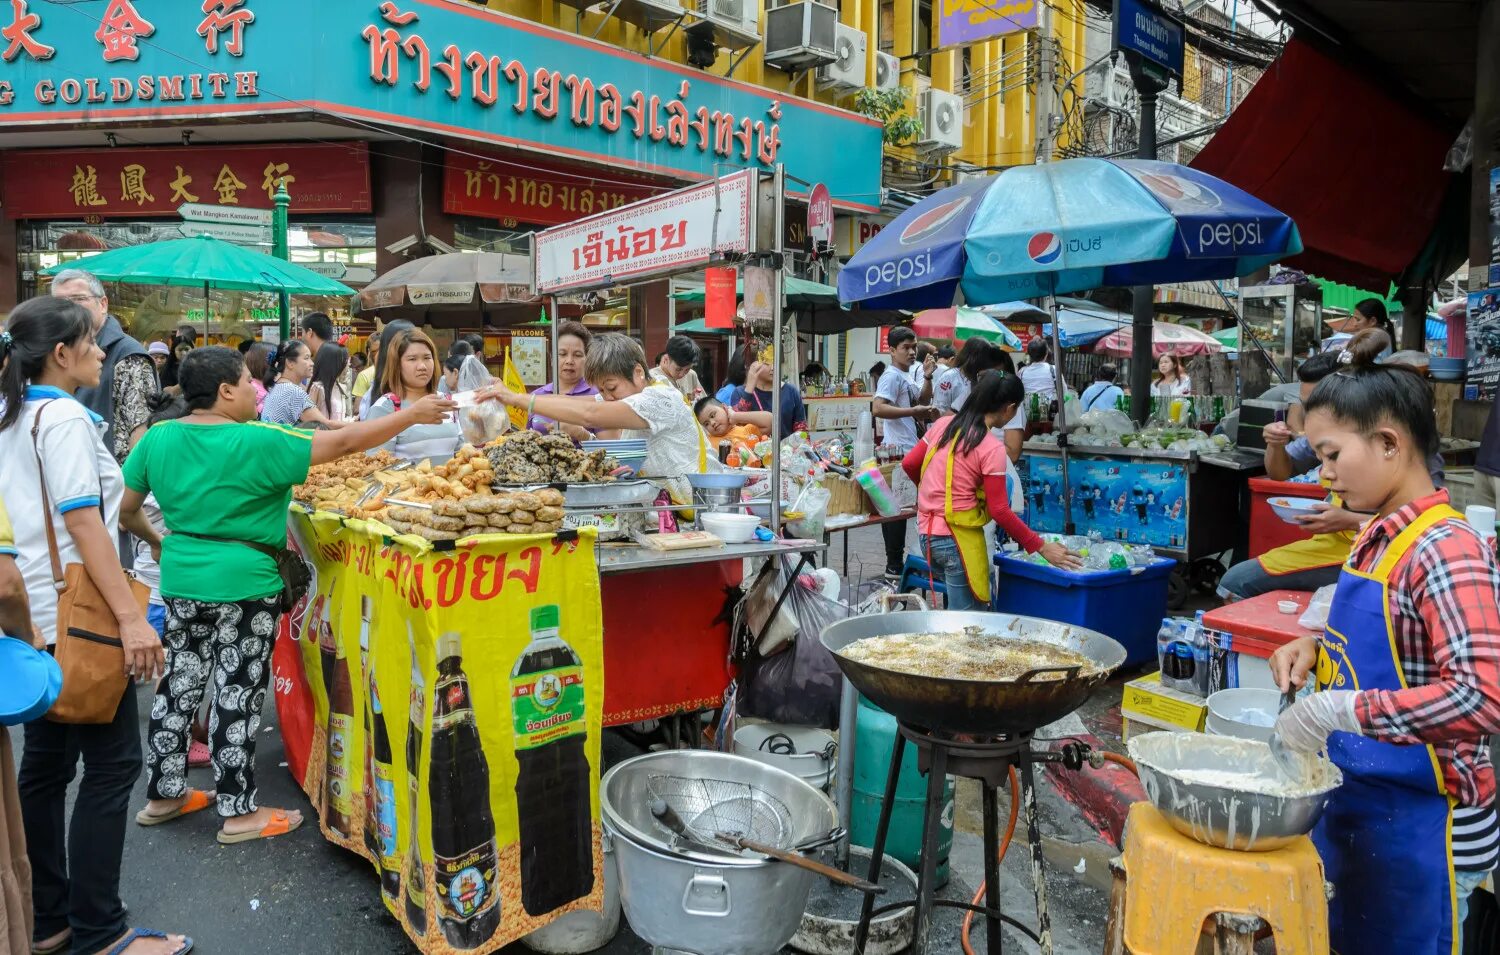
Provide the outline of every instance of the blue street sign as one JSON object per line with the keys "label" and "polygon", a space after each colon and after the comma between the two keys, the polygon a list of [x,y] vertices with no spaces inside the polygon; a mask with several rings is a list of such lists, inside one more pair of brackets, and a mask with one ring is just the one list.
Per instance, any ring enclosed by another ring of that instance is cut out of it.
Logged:
{"label": "blue street sign", "polygon": [[1184,65],[1185,47],[1185,28],[1181,19],[1168,13],[1151,0],[1114,0],[1113,17],[1113,48],[1136,54],[1148,62],[1163,68],[1172,76],[1181,77]]}

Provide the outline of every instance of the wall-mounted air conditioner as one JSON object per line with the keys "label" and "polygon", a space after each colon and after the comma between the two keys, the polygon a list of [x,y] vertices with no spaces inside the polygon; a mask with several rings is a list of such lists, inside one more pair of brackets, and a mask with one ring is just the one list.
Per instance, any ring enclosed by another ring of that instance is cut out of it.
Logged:
{"label": "wall-mounted air conditioner", "polygon": [[964,111],[962,98],[958,95],[937,89],[930,89],[921,93],[918,100],[918,118],[922,125],[922,132],[917,145],[932,150],[952,150],[962,147]]}
{"label": "wall-mounted air conditioner", "polygon": [[820,88],[850,89],[864,87],[866,79],[866,54],[867,36],[862,30],[836,23],[835,53],[837,57],[835,61],[818,68],[817,81]]}
{"label": "wall-mounted air conditioner", "polygon": [[715,27],[727,31],[743,41],[754,41],[760,39],[760,22],[761,0],[698,0],[698,13],[705,19],[713,23]]}
{"label": "wall-mounted air conditioner", "polygon": [[646,27],[649,32],[653,32],[681,19],[686,12],[679,0],[636,0],[640,5],[650,12],[646,20]]}
{"label": "wall-mounted air conditioner", "polygon": [[838,14],[837,8],[808,0],[766,10],[765,26],[764,57],[766,64],[787,72],[798,72],[836,61]]}
{"label": "wall-mounted air conditioner", "polygon": [[875,89],[883,91],[893,90],[900,86],[900,60],[894,55],[881,51],[877,51],[873,54],[876,58],[876,68]]}

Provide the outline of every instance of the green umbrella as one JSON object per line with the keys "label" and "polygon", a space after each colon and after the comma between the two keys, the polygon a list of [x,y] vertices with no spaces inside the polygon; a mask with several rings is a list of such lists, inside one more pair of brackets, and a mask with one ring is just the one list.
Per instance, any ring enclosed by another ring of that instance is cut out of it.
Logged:
{"label": "green umbrella", "polygon": [[[785,275],[784,282],[784,307],[791,309],[806,309],[830,305],[838,306],[839,301],[836,287]],[[674,293],[673,298],[678,301],[690,304],[703,304],[706,295],[702,288],[698,288]],[[743,280],[739,279],[736,288],[737,296],[743,296]]]}
{"label": "green umbrella", "polygon": [[675,333],[692,334],[729,334],[734,329],[714,328],[708,327],[704,319],[699,318],[675,324]]}
{"label": "green umbrella", "polygon": [[1231,350],[1238,350],[1240,335],[1240,326],[1230,328],[1211,333],[1212,337]]}
{"label": "green umbrella", "polygon": [[43,274],[54,274],[68,268],[84,268],[103,281],[196,287],[211,289],[275,292],[306,295],[352,295],[355,291],[341,283],[290,262],[205,235],[199,235],[114,249],[43,269]]}

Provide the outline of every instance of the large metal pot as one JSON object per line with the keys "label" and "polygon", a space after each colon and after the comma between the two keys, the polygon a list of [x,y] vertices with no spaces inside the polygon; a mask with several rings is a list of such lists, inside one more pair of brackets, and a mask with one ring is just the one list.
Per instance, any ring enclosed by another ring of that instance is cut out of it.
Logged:
{"label": "large metal pot", "polygon": [[783,802],[793,826],[787,834],[788,845],[803,845],[817,841],[837,828],[837,811],[828,797],[790,773],[741,757],[708,751],[670,751],[643,755],[614,766],[602,779],[600,797],[602,820],[619,868],[621,898],[627,920],[636,934],[652,945],[703,955],[774,955],[797,932],[816,874],[754,853],[726,854],[679,844],[651,815],[653,792],[648,778],[654,774],[745,783]]}
{"label": "large metal pot", "polygon": [[[910,611],[859,616],[838,621],[823,629],[821,639],[853,686],[879,707],[903,722],[929,730],[959,733],[1012,733],[1033,731],[1074,711],[1127,657],[1123,645],[1100,633],[1073,625],[1027,616],[984,612]],[[1055,645],[1081,654],[1093,663],[1085,669],[1057,668],[1038,669],[1006,681],[951,679],[886,670],[851,660],[839,653],[846,645],[869,637],[923,633],[956,633],[973,626],[997,640],[1022,639]]]}

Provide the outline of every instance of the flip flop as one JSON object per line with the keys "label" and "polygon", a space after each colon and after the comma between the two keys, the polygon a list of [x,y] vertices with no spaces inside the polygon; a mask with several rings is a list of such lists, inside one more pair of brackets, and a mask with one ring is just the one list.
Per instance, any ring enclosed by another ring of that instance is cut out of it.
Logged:
{"label": "flip flop", "polygon": [[32,955],[55,955],[70,949],[72,942],[72,933],[69,931],[64,933],[60,939],[49,946],[43,947],[32,944],[31,949]]}
{"label": "flip flop", "polygon": [[[106,951],[103,955],[121,955],[134,940],[145,938],[157,938],[164,939],[168,937],[166,933],[150,929],[132,928],[124,938],[114,946]],[[185,955],[193,949],[194,945],[193,939],[185,936],[182,945],[174,951],[171,955]]]}
{"label": "flip flop", "polygon": [[167,813],[153,814],[147,809],[140,810],[135,817],[137,824],[143,826],[156,826],[206,808],[215,803],[215,792],[190,789],[186,799],[180,807]]}
{"label": "flip flop", "polygon": [[188,768],[199,768],[211,766],[211,753],[207,744],[197,740],[192,740],[188,746],[187,762]]}
{"label": "flip flop", "polygon": [[259,829],[230,834],[220,830],[217,835],[217,840],[220,844],[229,845],[284,835],[298,829],[304,820],[300,818],[293,822],[289,814],[283,810],[275,810],[270,821]]}

